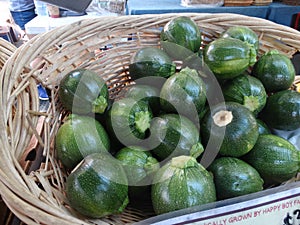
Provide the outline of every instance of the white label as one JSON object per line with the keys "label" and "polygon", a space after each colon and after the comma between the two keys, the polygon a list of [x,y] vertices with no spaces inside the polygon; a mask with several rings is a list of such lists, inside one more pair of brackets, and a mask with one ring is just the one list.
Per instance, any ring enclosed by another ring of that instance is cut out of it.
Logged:
{"label": "white label", "polygon": [[199,220],[195,219],[194,222],[183,223],[181,224],[208,225],[232,225],[230,224],[239,225],[264,225],[268,224],[277,225],[300,225],[300,196],[290,198],[281,200],[248,209],[240,209],[233,212],[226,212],[226,215],[214,216],[210,218],[204,219]]}

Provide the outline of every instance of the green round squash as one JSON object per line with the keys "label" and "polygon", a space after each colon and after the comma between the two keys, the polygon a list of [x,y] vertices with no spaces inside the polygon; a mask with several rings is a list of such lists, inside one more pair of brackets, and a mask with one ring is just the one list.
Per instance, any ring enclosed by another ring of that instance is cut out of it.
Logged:
{"label": "green round squash", "polygon": [[161,90],[160,95],[160,103],[162,110],[168,113],[178,113],[187,117],[193,121],[199,124],[199,116],[204,109],[206,101],[206,87],[204,82],[196,70],[186,67],[179,72],[174,74],[166,80]]}
{"label": "green round squash", "polygon": [[260,119],[257,118],[256,120],[257,120],[259,130],[259,134],[271,134],[271,130],[270,129],[266,124],[265,122]]}
{"label": "green round squash", "polygon": [[128,179],[129,197],[130,202],[139,203],[144,203],[144,201],[151,200],[151,188],[153,177],[156,172],[160,167],[158,160],[152,156],[151,152],[142,147],[138,146],[128,146],[122,148],[116,153],[115,158],[120,161],[126,173]]}
{"label": "green round squash", "polygon": [[129,73],[132,79],[136,80],[147,77],[160,77],[167,78],[173,74],[175,73],[176,67],[169,56],[168,57],[167,53],[160,49],[155,47],[144,47],[136,51],[134,55],[130,65],[129,66]]}
{"label": "green round squash", "polygon": [[238,103],[234,102],[225,102],[225,104],[221,103],[210,107],[210,110],[206,112],[201,122],[201,136],[204,144],[206,145],[211,140],[222,142],[220,146],[219,153],[224,156],[239,157],[249,152],[253,147],[256,142],[259,135],[257,122],[252,112],[245,107]]}
{"label": "green round squash", "polygon": [[203,57],[204,61],[219,80],[231,79],[241,74],[247,70],[251,66],[256,62],[256,51],[252,48],[246,43],[238,39],[230,38],[219,38],[212,41],[204,48]]}
{"label": "green round squash", "polygon": [[151,85],[141,84],[135,84],[131,86],[125,91],[125,93],[124,97],[128,98],[132,98],[137,100],[138,101],[142,100],[147,102],[149,105],[151,109],[154,114],[158,114],[160,110],[160,100],[159,96],[160,94],[160,90],[156,87]]}
{"label": "green round squash", "polygon": [[108,88],[105,82],[98,74],[93,71],[86,69],[80,68],[82,69],[76,69],[70,72],[63,77],[59,84],[59,88],[58,93],[59,99],[65,109],[77,114],[104,113],[107,107],[109,97]]}
{"label": "green round squash", "polygon": [[123,98],[115,101],[114,102],[111,108],[108,112],[108,116],[106,121],[108,133],[113,137],[115,141],[118,141],[124,145],[124,146],[137,145],[143,140],[147,137],[147,133],[150,127],[150,125],[153,115],[147,101],[138,101],[132,98]]}
{"label": "green round squash", "polygon": [[71,207],[83,215],[93,218],[101,218],[109,215],[122,213],[129,202],[128,197],[128,190],[126,173],[120,163],[110,155],[107,153],[95,153],[85,157],[83,161],[77,166],[67,178],[66,183],[66,195]]}
{"label": "green round squash", "polygon": [[160,36],[160,39],[163,41],[171,42],[184,47],[195,53],[199,51],[201,44],[201,32],[199,28],[195,22],[190,17],[184,16],[180,16],[173,19],[172,19],[164,26]]}
{"label": "green round squash", "polygon": [[102,152],[108,152],[110,149],[110,140],[106,131],[102,125],[98,121],[91,117],[85,116],[76,115],[72,114],[67,119],[59,128],[55,138],[55,147],[57,154],[58,158],[67,169],[72,169],[86,156],[93,153]]}
{"label": "green round squash", "polygon": [[234,38],[238,39],[244,42],[249,44],[251,46],[258,52],[259,46],[259,39],[257,34],[250,28],[246,26],[234,26],[229,28],[224,32],[222,33],[220,37],[227,38],[227,37]]}
{"label": "green round squash", "polygon": [[273,184],[278,184],[286,181],[292,178],[299,172],[300,166],[300,157],[299,152],[294,145],[285,139],[276,135],[270,134],[260,135],[255,145],[251,151],[242,158],[251,165],[257,170],[264,180],[266,184],[270,185]]}
{"label": "green round squash", "polygon": [[190,207],[204,204],[216,201],[216,195],[215,186],[211,175],[202,165],[197,162],[195,158],[188,156],[179,156],[174,158],[173,158],[157,171],[154,177],[151,193],[152,203],[154,210],[156,214],[161,214]]}
{"label": "green round squash", "polygon": [[151,149],[154,155],[159,160],[166,160],[173,157],[181,155],[189,155],[197,158],[204,150],[200,140],[199,130],[192,121],[185,117],[177,114],[163,114],[158,117],[154,118],[151,123],[150,132],[150,136],[148,142],[148,149]]}
{"label": "green round squash", "polygon": [[256,116],[264,107],[266,103],[267,95],[264,87],[260,80],[250,75],[243,74],[234,78],[223,85],[222,92],[223,90],[224,99],[227,101],[231,101],[236,102],[241,104],[250,110]]}
{"label": "green round squash", "polygon": [[260,118],[272,129],[285,130],[294,130],[300,128],[300,93],[293,90],[283,90],[285,91],[276,92],[275,94],[271,95],[267,98],[267,102],[266,105],[260,114]]}
{"label": "green round squash", "polygon": [[292,62],[288,57],[281,53],[276,50],[272,50],[262,55],[255,64],[252,71],[252,75],[258,78],[264,85],[267,92],[276,92],[284,90],[289,89],[294,81],[295,77],[295,70],[294,66]]}
{"label": "green round squash", "polygon": [[219,200],[231,198],[257,192],[263,190],[263,184],[264,182],[260,175],[255,168],[254,168],[249,164],[240,159],[232,157],[220,157],[213,161],[213,163],[209,166],[208,171],[213,172],[214,182],[216,187],[217,199]]}
{"label": "green round squash", "polygon": [[133,186],[142,186],[151,184],[153,174],[159,169],[160,165],[156,158],[153,157],[151,153],[142,147],[138,146],[127,146],[118,151],[115,157],[120,161],[124,168],[128,178],[128,185]]}

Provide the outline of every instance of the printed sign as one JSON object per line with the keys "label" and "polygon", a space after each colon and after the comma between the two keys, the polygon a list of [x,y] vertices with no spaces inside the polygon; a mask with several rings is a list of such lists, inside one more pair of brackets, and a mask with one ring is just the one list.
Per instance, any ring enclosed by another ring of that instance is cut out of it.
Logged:
{"label": "printed sign", "polygon": [[268,224],[277,225],[300,225],[300,195],[292,198],[279,201],[273,202],[269,204],[260,206],[260,207],[249,209],[242,209],[239,211],[221,216],[214,217],[210,219],[206,219],[203,221],[187,223],[182,224],[199,225],[232,225],[230,224],[239,225],[264,225]]}
{"label": "printed sign", "polygon": [[252,194],[210,204],[177,211],[165,215],[161,215],[147,219],[136,224],[142,224],[163,225],[167,224],[171,225],[264,225],[268,224],[277,225],[300,225],[300,182],[293,182],[291,183]]}

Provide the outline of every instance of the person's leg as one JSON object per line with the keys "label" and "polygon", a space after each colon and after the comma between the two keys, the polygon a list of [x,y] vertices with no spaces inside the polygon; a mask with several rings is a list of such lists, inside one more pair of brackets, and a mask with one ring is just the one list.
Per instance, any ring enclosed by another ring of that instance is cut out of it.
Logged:
{"label": "person's leg", "polygon": [[35,12],[35,10],[34,8],[29,10],[19,12],[15,12],[11,11],[11,14],[15,23],[24,31],[25,31],[25,24],[29,22],[31,20],[37,16]]}

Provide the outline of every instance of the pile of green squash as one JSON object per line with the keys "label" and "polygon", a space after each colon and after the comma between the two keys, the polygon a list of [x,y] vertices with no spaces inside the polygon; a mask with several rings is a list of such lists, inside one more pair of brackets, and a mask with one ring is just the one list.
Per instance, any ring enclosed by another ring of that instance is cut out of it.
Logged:
{"label": "pile of green squash", "polygon": [[192,19],[184,16],[179,16],[166,24],[161,31],[160,47],[144,47],[137,50],[129,67],[129,73],[134,83],[124,88],[122,98],[118,99],[110,99],[108,86],[98,73],[80,67],[66,75],[59,85],[59,101],[69,114],[56,135],[55,148],[58,158],[68,173],[65,192],[71,207],[87,217],[98,218],[122,212],[130,202],[143,201],[150,201],[156,214],[161,214],[198,205],[257,192],[286,181],[296,176],[300,168],[299,148],[287,139],[278,135],[277,131],[288,132],[300,128],[300,93],[291,89],[295,76],[295,70],[290,59],[276,50],[272,50],[262,55],[258,55],[260,44],[256,33],[247,27],[239,26],[231,27],[205,47],[201,47],[201,30]]}

